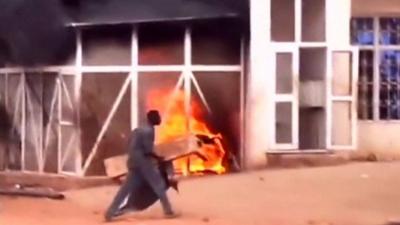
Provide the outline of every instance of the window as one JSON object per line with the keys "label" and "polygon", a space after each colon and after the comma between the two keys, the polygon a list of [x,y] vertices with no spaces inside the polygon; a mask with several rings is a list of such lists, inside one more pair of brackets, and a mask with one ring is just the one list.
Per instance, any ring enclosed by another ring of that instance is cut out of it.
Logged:
{"label": "window", "polygon": [[351,41],[353,45],[357,45],[360,49],[359,56],[358,111],[358,117],[362,120],[400,120],[400,18],[394,18],[383,17],[379,18],[353,18],[351,22]]}

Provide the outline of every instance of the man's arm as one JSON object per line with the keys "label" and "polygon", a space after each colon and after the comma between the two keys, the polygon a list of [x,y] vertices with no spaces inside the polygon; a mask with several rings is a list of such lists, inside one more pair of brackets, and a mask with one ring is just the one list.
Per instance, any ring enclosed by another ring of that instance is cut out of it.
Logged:
{"label": "man's arm", "polygon": [[163,157],[157,155],[154,151],[154,137],[150,130],[145,130],[143,133],[142,139],[143,143],[144,153],[147,157],[148,156],[155,158],[157,160],[163,160]]}

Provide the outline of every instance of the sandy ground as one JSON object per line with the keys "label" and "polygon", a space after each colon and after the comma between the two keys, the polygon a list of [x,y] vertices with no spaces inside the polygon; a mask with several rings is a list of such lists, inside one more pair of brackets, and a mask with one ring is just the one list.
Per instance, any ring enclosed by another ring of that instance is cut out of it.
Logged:
{"label": "sandy ground", "polygon": [[[268,170],[235,175],[230,175],[187,180],[181,183],[181,191],[180,195],[170,192],[170,196],[175,208],[183,214],[180,219],[168,220],[162,219],[162,212],[159,204],[142,213],[125,215],[111,224],[164,225],[197,225],[204,224],[227,225],[325,225],[329,224],[342,225],[374,225],[385,224],[387,220],[400,218],[400,163],[360,163],[334,167],[275,170]],[[67,225],[75,224],[84,225],[103,224],[103,213],[108,204],[116,191],[116,187],[104,187],[98,188],[66,192],[67,199],[63,201],[57,201],[45,199],[18,198],[0,197],[0,225]]]}

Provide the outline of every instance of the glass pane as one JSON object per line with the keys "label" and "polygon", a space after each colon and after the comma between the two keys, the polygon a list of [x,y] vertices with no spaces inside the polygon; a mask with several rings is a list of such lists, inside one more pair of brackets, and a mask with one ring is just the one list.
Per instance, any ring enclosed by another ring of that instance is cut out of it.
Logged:
{"label": "glass pane", "polygon": [[373,18],[355,18],[351,19],[351,43],[354,45],[373,45],[374,41],[374,27]]}
{"label": "glass pane", "polygon": [[83,62],[84,65],[131,65],[131,40],[132,28],[129,26],[111,26],[109,27],[102,27],[90,28],[82,31]]}
{"label": "glass pane", "polygon": [[[84,73],[82,79],[80,114],[81,136],[80,140],[82,143],[82,153],[84,162],[92,149],[100,132],[122,89],[123,85],[129,74],[121,73],[106,73],[108,74]],[[126,152],[127,137],[130,130],[130,87],[128,86],[127,90],[123,93],[121,102],[117,107],[114,115],[105,133],[98,146],[98,153],[96,157],[88,171],[89,175],[101,175],[105,173],[103,161],[105,159]]]}
{"label": "glass pane", "polygon": [[380,74],[381,82],[399,82],[400,80],[400,51],[396,50],[387,50],[381,52],[380,63]]}
{"label": "glass pane", "polygon": [[22,144],[21,136],[22,114],[22,104],[21,79],[21,74],[8,74],[7,86],[7,110],[10,123],[11,121],[12,127],[10,133],[10,148],[9,164],[9,168],[14,170],[18,170],[22,168],[22,154],[21,150]]}
{"label": "glass pane", "polygon": [[7,149],[7,145],[9,141],[8,138],[8,133],[10,125],[10,123],[6,109],[5,105],[6,101],[5,102],[6,94],[6,75],[4,74],[0,74],[0,128],[1,126],[0,133],[0,171],[3,171],[7,166],[8,158],[6,153]]}
{"label": "glass pane", "polygon": [[373,82],[373,68],[374,56],[374,52],[371,50],[361,50],[359,53],[359,82],[363,83],[364,82]]}
{"label": "glass pane", "polygon": [[276,103],[276,125],[275,123],[276,131],[276,143],[281,144],[288,144],[292,143],[292,131],[293,127],[292,122],[292,104],[290,103]]}
{"label": "glass pane", "polygon": [[358,88],[358,117],[359,119],[368,120],[372,120],[373,118],[373,83],[369,83],[363,82],[365,83],[359,83]]}
{"label": "glass pane", "polygon": [[278,53],[276,56],[276,93],[281,94],[283,94],[292,93],[293,75],[293,61],[292,54],[290,53]]}
{"label": "glass pane", "polygon": [[0,105],[5,105],[6,101],[6,75],[4,74],[0,74]]}
{"label": "glass pane", "polygon": [[78,131],[76,127],[70,126],[62,126],[61,129],[61,150],[60,148],[61,156],[61,169],[63,172],[67,172],[76,173],[76,172],[78,165],[77,155],[79,151],[79,135]]}
{"label": "glass pane", "polygon": [[76,124],[77,120],[77,105],[76,101],[77,97],[76,98],[75,81],[76,77],[74,76],[68,75],[64,75],[62,76],[61,89],[61,98],[62,121],[65,121],[70,122]]}
{"label": "glass pane", "polygon": [[144,25],[140,26],[139,33],[139,64],[144,65],[179,65],[183,64],[184,54],[183,45],[184,47],[184,28],[176,25],[169,25],[162,23],[164,24],[156,24]]}
{"label": "glass pane", "polygon": [[346,102],[334,102],[332,106],[332,144],[335,145],[351,145],[351,133],[352,129],[351,124],[351,104]]}
{"label": "glass pane", "polygon": [[[191,108],[192,114],[190,122],[191,133],[202,135],[214,140],[216,142],[209,144],[204,144],[200,150],[206,155],[209,160],[205,161],[197,157],[190,157],[190,171],[204,171],[214,173],[222,173],[228,171],[233,171],[238,168],[234,167],[238,165],[240,154],[240,73],[234,72],[199,72],[194,74],[196,79],[192,81],[191,98]],[[220,88],[222,87],[230,87],[228,88]]]}
{"label": "glass pane", "polygon": [[325,10],[326,12],[325,4],[325,0],[302,0],[302,24],[301,28],[302,32],[302,41],[309,42],[325,42],[325,25],[326,21],[325,16],[326,18]]}
{"label": "glass pane", "polygon": [[361,50],[359,53],[359,64],[358,69],[359,73],[358,84],[358,119],[369,120],[373,119],[373,72],[374,52],[371,50]]}
{"label": "glass pane", "polygon": [[[156,142],[169,138],[173,138],[187,134],[186,117],[184,106],[184,101],[183,82],[177,87],[181,72],[144,72],[139,74],[138,87],[138,117],[139,125],[144,125],[146,122],[146,111],[153,109],[158,110],[163,117],[163,121],[161,125],[157,130]],[[180,125],[174,126],[174,121],[176,120],[180,121],[175,123]]]}
{"label": "glass pane", "polygon": [[400,18],[381,18],[379,19],[380,29],[380,44],[385,45],[396,45],[400,44]]}
{"label": "glass pane", "polygon": [[272,0],[271,3],[271,40],[279,42],[293,42],[295,39],[295,0]]}
{"label": "glass pane", "polygon": [[322,149],[326,149],[326,112],[325,108],[319,107],[305,107],[299,109],[299,148],[303,150]]}
{"label": "glass pane", "polygon": [[26,121],[25,125],[26,129],[25,138],[25,169],[32,171],[39,171],[39,163],[43,161],[42,152],[42,148],[43,116],[43,78],[42,74],[38,73],[26,73],[26,105],[25,109]]}
{"label": "glass pane", "polygon": [[351,95],[351,91],[352,69],[352,57],[351,52],[334,52],[333,55],[332,70],[333,68],[333,78],[332,82],[333,92],[334,95]]}
{"label": "glass pane", "polygon": [[241,26],[232,26],[232,24],[221,21],[215,21],[212,23],[207,22],[203,23],[197,22],[192,29],[192,64],[198,64],[213,65],[217,64],[226,65],[236,65],[240,64],[240,41],[242,32],[238,28]]}
{"label": "glass pane", "polygon": [[43,153],[44,161],[44,171],[50,173],[58,173],[58,125],[59,125],[58,121],[59,117],[58,112],[58,94],[56,84],[57,86],[56,80],[58,75],[55,73],[42,73],[43,85],[43,116],[42,114],[43,122]]}
{"label": "glass pane", "polygon": [[400,106],[399,102],[400,96],[400,51],[396,50],[381,51],[380,66],[380,81],[381,85],[380,92],[380,119],[400,119]]}

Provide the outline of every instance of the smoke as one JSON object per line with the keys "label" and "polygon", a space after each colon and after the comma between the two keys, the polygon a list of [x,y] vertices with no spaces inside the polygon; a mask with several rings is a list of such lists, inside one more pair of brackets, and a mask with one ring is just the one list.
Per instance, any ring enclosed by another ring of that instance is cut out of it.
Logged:
{"label": "smoke", "polygon": [[64,25],[73,20],[80,21],[93,20],[99,23],[112,21],[113,20],[129,22],[155,19],[159,18],[167,20],[172,20],[175,18],[192,16],[195,17],[200,17],[204,15],[217,15],[225,10],[220,11],[221,8],[229,8],[244,15],[248,14],[248,0],[171,0],[166,4],[159,4],[165,0],[49,0],[0,0],[0,66],[8,65],[21,66],[32,66],[61,64],[74,51],[74,28]]}
{"label": "smoke", "polygon": [[63,61],[73,50],[74,42],[74,37],[72,28],[67,28],[65,25],[69,18],[66,14],[61,1],[55,0],[0,0],[0,60],[1,64],[23,66],[36,66],[41,65],[56,64]]}

